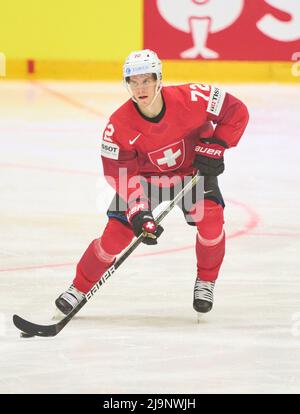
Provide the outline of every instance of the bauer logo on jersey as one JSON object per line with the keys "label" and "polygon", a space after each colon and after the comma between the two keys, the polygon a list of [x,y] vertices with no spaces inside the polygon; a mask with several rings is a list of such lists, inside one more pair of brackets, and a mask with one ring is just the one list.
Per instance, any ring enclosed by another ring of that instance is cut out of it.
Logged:
{"label": "bauer logo on jersey", "polygon": [[212,87],[207,108],[207,112],[217,116],[220,114],[226,93],[226,92],[216,87]]}
{"label": "bauer logo on jersey", "polygon": [[110,143],[106,142],[103,141],[102,144],[101,155],[104,157],[114,159],[114,160],[118,160],[119,156],[119,151],[120,149],[118,145],[114,143]]}
{"label": "bauer logo on jersey", "polygon": [[182,139],[181,141],[174,143],[155,151],[148,153],[149,158],[152,163],[161,171],[169,171],[178,169],[183,163],[185,159],[185,149],[184,142]]}

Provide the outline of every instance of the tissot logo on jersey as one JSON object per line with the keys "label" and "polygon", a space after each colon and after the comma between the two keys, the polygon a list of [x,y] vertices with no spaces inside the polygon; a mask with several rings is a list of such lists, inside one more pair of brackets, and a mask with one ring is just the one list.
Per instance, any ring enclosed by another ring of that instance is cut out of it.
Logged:
{"label": "tissot logo on jersey", "polygon": [[108,143],[103,141],[102,144],[101,155],[104,157],[114,159],[114,160],[118,160],[119,158],[119,151],[120,149],[118,145],[114,143]]}
{"label": "tissot logo on jersey", "polygon": [[214,115],[219,115],[222,108],[222,107],[226,93],[222,90],[216,87],[213,87],[211,91],[207,108],[207,112],[208,112]]}
{"label": "tissot logo on jersey", "polygon": [[183,163],[185,159],[185,150],[184,141],[182,140],[168,146],[152,152],[148,153],[149,158],[152,163],[161,171],[171,171],[179,168]]}

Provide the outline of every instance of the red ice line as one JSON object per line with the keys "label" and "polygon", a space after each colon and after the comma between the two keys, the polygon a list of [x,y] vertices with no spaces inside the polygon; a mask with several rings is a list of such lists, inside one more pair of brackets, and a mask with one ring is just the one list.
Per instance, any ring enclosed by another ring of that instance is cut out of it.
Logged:
{"label": "red ice line", "polygon": [[97,116],[103,118],[104,116],[101,112],[76,100],[67,96],[60,92],[55,90],[36,80],[32,80],[31,83],[35,86],[36,86],[50,94],[58,98],[68,104],[81,110]]}

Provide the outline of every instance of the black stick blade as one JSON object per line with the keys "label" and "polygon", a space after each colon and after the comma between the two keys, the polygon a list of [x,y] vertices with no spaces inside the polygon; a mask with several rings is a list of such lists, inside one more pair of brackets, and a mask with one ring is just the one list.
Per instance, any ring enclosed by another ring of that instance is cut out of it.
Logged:
{"label": "black stick blade", "polygon": [[30,322],[22,318],[17,315],[13,315],[13,322],[16,327],[23,332],[27,334],[32,336],[36,336],[49,337],[57,335],[59,331],[57,324],[50,325],[44,326],[46,325],[41,325]]}

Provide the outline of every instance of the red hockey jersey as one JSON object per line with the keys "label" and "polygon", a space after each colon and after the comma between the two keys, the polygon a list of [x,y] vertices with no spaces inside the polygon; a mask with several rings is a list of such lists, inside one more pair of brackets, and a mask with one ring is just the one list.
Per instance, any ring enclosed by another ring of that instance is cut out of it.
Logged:
{"label": "red hockey jersey", "polygon": [[195,156],[195,148],[201,138],[213,137],[223,141],[228,148],[237,145],[244,131],[248,121],[249,115],[246,107],[241,101],[217,87],[203,84],[186,84],[174,86],[166,86],[161,89],[166,109],[163,117],[157,124],[144,119],[130,99],[116,111],[111,116],[103,134],[102,147],[102,158],[104,173],[108,181],[120,195],[124,199],[128,200],[135,188],[129,188],[128,182],[132,176],[142,176],[153,181],[157,177],[165,176],[170,177],[176,176],[181,177],[193,174],[195,170],[192,164]]}

